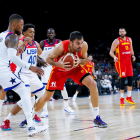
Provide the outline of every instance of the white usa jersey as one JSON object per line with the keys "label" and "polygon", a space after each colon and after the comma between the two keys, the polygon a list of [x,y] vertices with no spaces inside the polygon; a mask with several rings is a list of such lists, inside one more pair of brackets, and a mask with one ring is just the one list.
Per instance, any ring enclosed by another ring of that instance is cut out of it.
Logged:
{"label": "white usa jersey", "polygon": [[[28,63],[33,66],[36,66],[37,64],[37,54],[38,48],[35,42],[36,41],[32,41],[32,44],[30,44],[28,43],[25,47],[24,51],[20,56],[21,59],[27,63]],[[24,68],[21,68],[19,72],[22,73],[28,74],[33,73],[29,70]],[[21,40],[24,41],[24,40],[25,39]]]}
{"label": "white usa jersey", "polygon": [[9,66],[9,60],[7,50],[7,48],[5,44],[5,39],[10,35],[15,33],[9,31],[5,31],[5,32],[0,33],[0,66],[7,66],[5,67]]}

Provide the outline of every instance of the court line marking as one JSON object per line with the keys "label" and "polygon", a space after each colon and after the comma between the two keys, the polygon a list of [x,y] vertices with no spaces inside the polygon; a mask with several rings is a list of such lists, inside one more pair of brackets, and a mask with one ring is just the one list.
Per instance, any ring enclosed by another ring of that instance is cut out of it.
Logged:
{"label": "court line marking", "polygon": [[130,140],[140,137],[140,135],[126,139],[124,140]]}
{"label": "court line marking", "polygon": [[86,128],[85,128],[74,130],[72,131],[78,131],[87,129],[94,128],[94,126]]}

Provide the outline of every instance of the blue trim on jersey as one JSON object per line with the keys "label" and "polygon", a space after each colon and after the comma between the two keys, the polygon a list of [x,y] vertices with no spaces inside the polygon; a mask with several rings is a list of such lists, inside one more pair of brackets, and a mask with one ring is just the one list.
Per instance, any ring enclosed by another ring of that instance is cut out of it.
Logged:
{"label": "blue trim on jersey", "polygon": [[57,39],[57,43],[59,43],[59,39]]}
{"label": "blue trim on jersey", "polygon": [[9,35],[14,34],[13,32],[9,33],[8,33],[5,38],[6,39]]}
{"label": "blue trim on jersey", "polygon": [[53,40],[55,41],[51,44],[47,41],[49,40],[47,38],[46,40],[49,45],[54,45],[56,41],[56,39]]}
{"label": "blue trim on jersey", "polygon": [[9,87],[4,89],[5,92],[13,89],[18,86],[21,82],[15,85],[16,86]]}
{"label": "blue trim on jersey", "polygon": [[45,87],[44,85],[43,87],[31,93],[34,94],[44,89]]}
{"label": "blue trim on jersey", "polygon": [[27,84],[24,86],[29,87],[31,86]]}
{"label": "blue trim on jersey", "polygon": [[46,86],[48,84],[46,83],[41,83]]}
{"label": "blue trim on jersey", "polygon": [[65,87],[66,87],[65,83],[64,86]]}
{"label": "blue trim on jersey", "polygon": [[33,42],[32,40],[32,44],[28,43],[30,46],[33,46]]}

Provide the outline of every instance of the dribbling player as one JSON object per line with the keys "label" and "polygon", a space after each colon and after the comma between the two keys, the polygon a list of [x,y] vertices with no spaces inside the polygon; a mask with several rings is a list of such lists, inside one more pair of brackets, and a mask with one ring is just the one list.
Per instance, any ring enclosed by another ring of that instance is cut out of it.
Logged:
{"label": "dribbling player", "polygon": [[[54,66],[51,72],[49,80],[47,85],[46,90],[44,94],[38,101],[35,108],[34,107],[33,114],[34,114],[40,110],[44,105],[52,96],[54,92],[55,89],[62,90],[63,88],[63,86],[67,78],[70,78],[75,82],[81,85],[83,84],[89,88],[91,97],[91,101],[93,106],[94,118],[94,124],[95,128],[97,126],[101,128],[106,127],[107,127],[107,124],[101,120],[100,116],[99,115],[98,94],[97,84],[96,83],[91,76],[81,65],[85,65],[87,62],[87,54],[88,46],[86,42],[84,41],[83,36],[80,32],[76,31],[75,31],[70,34],[70,39],[68,40],[63,41],[56,46],[51,52],[47,58],[47,62],[51,65]],[[75,54],[76,56],[74,68],[70,69],[70,67],[69,62],[63,62],[62,60],[62,56],[68,52],[71,53]],[[56,61],[53,60],[56,59]]]}

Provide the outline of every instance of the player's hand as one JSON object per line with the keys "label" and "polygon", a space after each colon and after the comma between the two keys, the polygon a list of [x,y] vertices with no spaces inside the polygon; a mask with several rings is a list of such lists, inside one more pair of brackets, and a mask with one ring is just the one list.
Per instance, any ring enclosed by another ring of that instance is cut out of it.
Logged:
{"label": "player's hand", "polygon": [[37,57],[37,62],[41,64],[43,67],[47,67],[48,66],[47,62],[46,62],[41,58],[38,56]]}
{"label": "player's hand", "polygon": [[24,51],[25,50],[21,47],[20,46],[17,50],[17,52],[16,56],[17,56],[21,55]]}
{"label": "player's hand", "polygon": [[75,55],[74,64],[73,68],[77,67],[78,66],[80,62],[80,57],[79,59],[78,55]]}
{"label": "player's hand", "polygon": [[117,63],[118,59],[115,55],[114,60],[115,63],[116,61]]}
{"label": "player's hand", "polygon": [[25,37],[24,40],[24,42],[23,42],[25,45],[32,41],[32,38],[30,37]]}
{"label": "player's hand", "polygon": [[133,54],[132,59],[134,62],[136,59],[136,58]]}
{"label": "player's hand", "polygon": [[98,76],[94,75],[94,78],[97,79],[97,77]]}
{"label": "player's hand", "polygon": [[69,70],[71,69],[71,65],[69,63],[71,62],[63,62],[63,57],[61,57],[57,63],[57,67],[58,67]]}
{"label": "player's hand", "polygon": [[32,72],[37,73],[40,77],[44,75],[44,71],[40,68],[38,67],[30,66],[30,68],[29,68]]}

